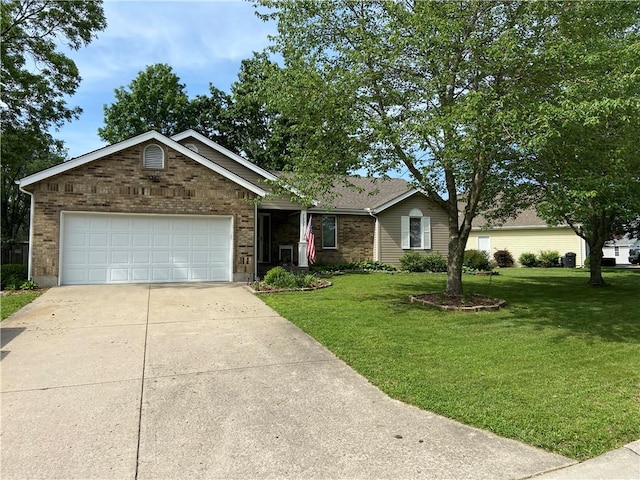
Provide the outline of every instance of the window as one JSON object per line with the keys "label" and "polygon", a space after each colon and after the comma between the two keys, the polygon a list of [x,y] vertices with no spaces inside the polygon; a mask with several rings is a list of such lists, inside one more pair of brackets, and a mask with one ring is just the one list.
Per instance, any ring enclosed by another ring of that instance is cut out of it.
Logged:
{"label": "window", "polygon": [[614,254],[617,258],[620,255],[619,246],[614,246]]}
{"label": "window", "polygon": [[159,146],[155,144],[152,144],[147,146],[144,150],[143,155],[143,167],[150,169],[164,169],[164,150]]}
{"label": "window", "polygon": [[419,249],[426,250],[431,249],[431,240],[430,217],[424,216],[420,209],[412,209],[407,216],[401,216],[401,223],[402,249]]}
{"label": "window", "polygon": [[326,215],[322,217],[322,248],[327,249],[337,249],[337,217],[334,215]]}

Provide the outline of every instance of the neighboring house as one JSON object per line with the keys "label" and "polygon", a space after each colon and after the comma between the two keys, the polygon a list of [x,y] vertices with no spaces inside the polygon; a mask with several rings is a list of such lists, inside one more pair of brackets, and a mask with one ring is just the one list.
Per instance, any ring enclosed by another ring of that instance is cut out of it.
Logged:
{"label": "neighboring house", "polygon": [[567,225],[551,227],[535,213],[535,209],[527,209],[514,218],[506,221],[500,226],[486,228],[487,223],[485,217],[479,216],[474,219],[472,230],[467,243],[467,249],[476,249],[488,252],[491,259],[497,250],[508,250],[512,255],[516,263],[522,253],[532,253],[537,254],[541,251],[558,251],[561,257],[570,252],[576,253],[576,266],[582,266],[588,252],[586,242],[581,238]]}
{"label": "neighboring house", "polygon": [[248,281],[264,273],[269,266],[281,264],[307,267],[305,233],[309,214],[313,219],[317,263],[328,263],[376,260],[397,265],[404,252],[415,250],[447,254],[447,215],[422,194],[402,180],[376,181],[356,177],[350,180],[362,189],[359,193],[336,186],[337,198],[328,205],[318,203],[308,208],[285,199],[271,197],[268,181],[277,180],[276,175],[257,166],[190,129],[170,138],[153,131],[95,151],[21,179],[20,189],[31,196],[29,276],[41,285],[210,281]]}
{"label": "neighboring house", "polygon": [[630,265],[629,258],[629,251],[631,247],[638,239],[631,238],[627,235],[618,238],[616,238],[605,243],[603,250],[603,257],[610,258],[614,258],[616,262],[616,265]]}

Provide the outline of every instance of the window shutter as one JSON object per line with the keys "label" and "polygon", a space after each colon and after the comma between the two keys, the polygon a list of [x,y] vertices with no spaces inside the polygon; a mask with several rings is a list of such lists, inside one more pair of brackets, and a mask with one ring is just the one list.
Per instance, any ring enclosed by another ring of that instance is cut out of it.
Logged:
{"label": "window shutter", "polygon": [[401,249],[410,249],[410,221],[408,216],[401,216]]}
{"label": "window shutter", "polygon": [[143,157],[143,167],[153,169],[160,169],[164,168],[164,152],[160,146],[156,145],[150,145],[145,148]]}
{"label": "window shutter", "polygon": [[422,235],[422,248],[426,250],[431,249],[431,234],[430,221],[430,217],[421,217]]}

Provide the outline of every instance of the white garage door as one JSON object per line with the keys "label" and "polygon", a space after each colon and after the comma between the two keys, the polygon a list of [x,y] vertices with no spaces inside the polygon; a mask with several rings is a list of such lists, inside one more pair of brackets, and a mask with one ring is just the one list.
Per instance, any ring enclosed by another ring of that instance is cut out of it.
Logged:
{"label": "white garage door", "polygon": [[232,277],[232,224],[231,217],[98,214],[62,213],[62,235],[61,284],[147,283],[203,281],[230,281]]}

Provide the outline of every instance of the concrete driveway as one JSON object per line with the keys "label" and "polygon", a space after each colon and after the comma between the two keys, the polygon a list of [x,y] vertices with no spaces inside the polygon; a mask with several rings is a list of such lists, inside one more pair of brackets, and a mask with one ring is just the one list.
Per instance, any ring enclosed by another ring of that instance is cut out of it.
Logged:
{"label": "concrete driveway", "polygon": [[52,289],[2,324],[1,389],[2,451],[1,476],[4,480],[17,478],[148,479],[173,478],[489,478],[523,478],[573,463],[568,459],[475,429],[388,398],[319,344],[277,314],[239,284],[192,284],[60,287]]}

